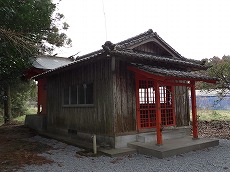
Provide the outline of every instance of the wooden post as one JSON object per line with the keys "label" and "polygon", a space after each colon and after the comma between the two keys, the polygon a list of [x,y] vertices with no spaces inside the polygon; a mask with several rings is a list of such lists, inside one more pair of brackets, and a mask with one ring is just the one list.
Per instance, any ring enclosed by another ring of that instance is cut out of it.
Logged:
{"label": "wooden post", "polygon": [[161,114],[160,99],[160,93],[159,88],[159,84],[155,79],[154,83],[155,91],[155,95],[156,111],[156,123],[157,139],[157,145],[162,145],[162,138],[161,123]]}
{"label": "wooden post", "polygon": [[195,81],[191,81],[192,86],[191,87],[191,96],[192,112],[192,120],[193,134],[193,138],[196,139],[198,138],[198,127],[197,116],[196,101],[195,85]]}
{"label": "wooden post", "polygon": [[12,119],[12,114],[11,110],[12,110],[11,100],[11,96],[10,85],[8,84],[7,83],[4,89],[4,123],[10,122]]}
{"label": "wooden post", "polygon": [[38,91],[37,94],[37,114],[40,114],[41,110],[41,88],[42,90],[41,86],[41,82],[39,79],[37,85],[38,90],[36,91]]}
{"label": "wooden post", "polygon": [[139,132],[140,127],[141,129],[140,120],[140,104],[139,89],[139,78],[136,73],[135,80],[136,84],[135,82],[136,86],[136,113],[137,125],[137,129]]}

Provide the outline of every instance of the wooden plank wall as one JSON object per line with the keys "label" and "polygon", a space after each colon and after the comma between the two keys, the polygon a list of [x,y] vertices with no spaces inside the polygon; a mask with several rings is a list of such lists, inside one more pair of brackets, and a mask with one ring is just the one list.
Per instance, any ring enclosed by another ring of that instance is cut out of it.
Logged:
{"label": "wooden plank wall", "polygon": [[[74,69],[49,77],[47,85],[48,91],[48,102],[47,106],[48,120],[48,125],[53,127],[65,130],[69,129],[89,133],[101,134],[112,135],[114,129],[113,122],[113,109],[111,104],[112,96],[112,84],[111,59],[105,59],[86,65],[77,67]],[[62,98],[63,88],[72,85],[84,84],[83,83],[94,83],[94,107],[63,107],[62,102]]]}
{"label": "wooden plank wall", "polygon": [[188,126],[189,124],[190,119],[189,102],[189,98],[188,91],[187,87],[183,86],[176,86],[175,89],[175,102],[176,120],[176,124],[178,127],[181,126]]}
{"label": "wooden plank wall", "polygon": [[165,50],[156,43],[154,42],[148,42],[144,44],[134,48],[134,50],[141,51],[157,55],[164,56],[171,56],[170,53]]}
{"label": "wooden plank wall", "polygon": [[115,132],[116,134],[120,134],[133,131],[136,131],[136,107],[135,86],[135,75],[134,73],[127,70],[127,64],[124,62],[117,60],[116,61],[116,78],[114,86],[115,86],[114,104],[115,106],[114,110],[115,118],[114,120],[115,124]]}
{"label": "wooden plank wall", "polygon": [[[48,121],[48,125],[54,128],[62,129],[67,131],[69,129],[88,133],[92,133],[111,136],[124,134],[128,132],[136,132],[136,108],[135,85],[135,74],[127,70],[127,64],[123,61],[115,60],[115,69],[112,69],[112,59],[104,59],[87,65],[77,67],[74,69],[54,75],[48,78],[47,87],[47,92],[48,100],[47,105]],[[62,98],[63,88],[72,85],[76,85],[86,83],[93,83],[94,85],[94,107],[63,107],[62,102]],[[177,126],[185,126],[189,124],[189,105],[186,87],[175,87],[175,94],[176,120]]]}

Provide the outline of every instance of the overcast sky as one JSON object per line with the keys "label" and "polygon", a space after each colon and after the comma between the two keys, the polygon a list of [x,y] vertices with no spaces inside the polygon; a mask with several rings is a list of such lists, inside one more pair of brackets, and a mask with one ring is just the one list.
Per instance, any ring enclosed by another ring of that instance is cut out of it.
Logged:
{"label": "overcast sky", "polygon": [[65,19],[70,26],[70,27],[67,33],[73,42],[72,48],[62,49],[58,55],[61,56],[69,56],[79,52],[81,55],[100,49],[106,40],[116,43],[123,40],[144,32],[151,28],[155,32],[184,57],[195,59],[211,58],[214,56],[222,57],[224,55],[230,55],[230,0],[62,0],[59,6],[60,11],[65,15]]}

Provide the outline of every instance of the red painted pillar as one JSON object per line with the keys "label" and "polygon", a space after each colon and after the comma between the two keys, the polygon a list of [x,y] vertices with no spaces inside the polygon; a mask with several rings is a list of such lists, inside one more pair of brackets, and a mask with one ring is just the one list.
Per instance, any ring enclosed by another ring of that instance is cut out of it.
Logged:
{"label": "red painted pillar", "polygon": [[44,115],[45,113],[46,115],[46,104],[47,100],[46,102],[47,97],[46,88],[46,79],[39,79],[38,82],[38,112],[36,113]]}
{"label": "red painted pillar", "polygon": [[141,128],[140,123],[140,103],[139,90],[139,86],[140,88],[139,83],[139,77],[138,79],[137,74],[135,79],[136,85],[136,112],[137,126],[137,130],[139,130]]}
{"label": "red painted pillar", "polygon": [[193,134],[193,138],[196,139],[198,138],[198,128],[197,115],[196,102],[196,98],[195,85],[195,81],[191,81],[192,86],[191,87],[191,96],[192,112],[192,120]]}
{"label": "red painted pillar", "polygon": [[161,111],[160,102],[160,98],[159,83],[156,81],[154,81],[155,92],[155,96],[156,112],[156,124],[157,140],[157,145],[162,145],[162,138],[161,123]]}
{"label": "red painted pillar", "polygon": [[44,115],[46,114],[46,111],[47,97],[46,82],[47,84],[46,79],[45,77],[43,80],[42,78],[42,94],[41,101],[42,109],[41,114]]}

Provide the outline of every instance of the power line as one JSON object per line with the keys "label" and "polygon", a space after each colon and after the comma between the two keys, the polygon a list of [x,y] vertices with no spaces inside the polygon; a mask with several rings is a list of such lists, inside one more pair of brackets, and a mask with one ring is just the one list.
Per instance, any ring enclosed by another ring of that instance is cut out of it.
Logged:
{"label": "power line", "polygon": [[106,40],[107,42],[107,29],[106,20],[106,16],[104,6],[104,1],[102,0],[103,9],[104,19],[105,32]]}

